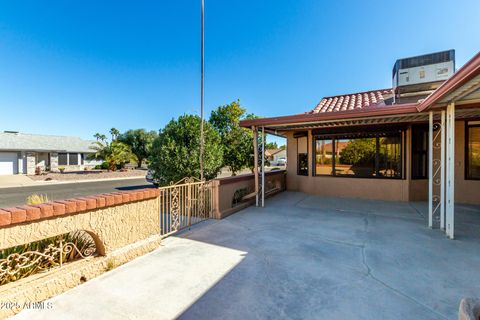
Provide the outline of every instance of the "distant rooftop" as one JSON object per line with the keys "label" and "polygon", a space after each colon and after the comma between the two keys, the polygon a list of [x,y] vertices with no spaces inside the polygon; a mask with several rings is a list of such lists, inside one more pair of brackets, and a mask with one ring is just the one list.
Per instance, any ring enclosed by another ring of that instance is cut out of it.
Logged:
{"label": "distant rooftop", "polygon": [[69,152],[90,153],[94,151],[91,148],[94,142],[93,140],[85,140],[78,137],[66,136],[45,135],[22,133],[14,131],[6,131],[0,133],[0,150],[19,151],[34,151]]}

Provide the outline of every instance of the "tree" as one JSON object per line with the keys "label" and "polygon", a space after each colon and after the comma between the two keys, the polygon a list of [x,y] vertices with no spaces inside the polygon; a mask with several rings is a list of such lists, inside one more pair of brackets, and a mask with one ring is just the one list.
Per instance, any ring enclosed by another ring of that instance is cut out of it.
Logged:
{"label": "tree", "polygon": [[136,161],[136,157],[132,152],[129,146],[121,142],[117,141],[112,141],[110,144],[106,139],[102,141],[96,141],[92,148],[96,151],[92,158],[99,160],[103,160],[108,163],[109,170],[115,171],[118,167],[123,168],[127,162]]}
{"label": "tree", "polygon": [[114,128],[111,128],[110,131],[110,133],[112,137],[112,141],[116,140],[120,133],[118,129]]}
{"label": "tree", "polygon": [[[157,138],[154,140],[150,157],[150,168],[153,169],[154,178],[162,185],[168,184],[173,181],[177,181],[185,177],[193,177],[200,178],[200,164],[199,159],[200,137],[200,117],[193,115],[184,115],[175,120],[171,120],[160,132]],[[223,161],[223,151],[219,134],[208,122],[204,122],[204,139],[205,143],[204,154],[204,175],[206,179],[211,179],[216,177],[220,171]]]}
{"label": "tree", "polygon": [[137,165],[139,169],[142,165],[143,161],[149,157],[154,139],[158,136],[157,131],[150,131],[148,132],[144,129],[138,129],[136,130],[129,130],[122,134],[118,136],[117,140],[124,143],[130,147],[132,151],[135,155],[137,159]]}
{"label": "tree", "polygon": [[279,148],[276,142],[270,142],[265,144],[265,149],[275,149],[275,150]]}
{"label": "tree", "polygon": [[234,176],[242,169],[248,166],[250,160],[250,156],[253,152],[253,139],[250,130],[242,128],[238,125],[243,116],[244,117],[246,110],[241,107],[239,99],[227,105],[221,106],[212,112],[209,120],[213,127],[219,132],[224,150],[223,162],[223,166],[228,167]]}
{"label": "tree", "polygon": [[346,145],[339,153],[339,162],[343,164],[360,165],[368,164],[375,160],[376,148],[376,144],[375,139],[367,138],[360,139],[354,139],[349,141]]}
{"label": "tree", "polygon": [[95,137],[97,141],[104,141],[104,143],[107,139],[106,135],[98,133],[97,133],[93,136]]}

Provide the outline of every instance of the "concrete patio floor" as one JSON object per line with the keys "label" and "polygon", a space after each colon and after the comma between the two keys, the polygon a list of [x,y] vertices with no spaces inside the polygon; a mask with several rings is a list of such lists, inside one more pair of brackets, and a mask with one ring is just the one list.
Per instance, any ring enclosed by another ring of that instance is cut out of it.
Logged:
{"label": "concrete patio floor", "polygon": [[16,319],[190,319],[456,319],[459,302],[464,297],[480,297],[480,208],[471,206],[456,206],[456,240],[448,240],[441,231],[426,229],[424,219],[426,203],[398,203],[314,197],[300,193],[284,192],[268,200],[265,208],[250,207],[221,221],[206,221],[176,236],[166,239],[161,248],[52,299],[53,308],[49,310],[30,310],[20,313]]}

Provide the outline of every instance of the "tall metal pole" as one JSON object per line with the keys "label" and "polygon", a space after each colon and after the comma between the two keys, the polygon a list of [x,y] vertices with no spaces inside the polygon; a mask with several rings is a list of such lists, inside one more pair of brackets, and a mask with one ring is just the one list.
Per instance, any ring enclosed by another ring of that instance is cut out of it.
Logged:
{"label": "tall metal pole", "polygon": [[200,166],[200,177],[202,181],[204,178],[204,130],[203,126],[204,112],[204,0],[201,0],[201,108],[200,115],[201,119],[200,126],[200,147],[199,158]]}
{"label": "tall metal pole", "polygon": [[258,165],[258,128],[254,126],[252,126],[253,138],[254,158],[254,174],[256,202],[256,206],[258,207],[259,205],[259,186]]}
{"label": "tall metal pole", "polygon": [[261,171],[262,177],[262,184],[261,188],[262,192],[261,197],[261,203],[262,207],[264,207],[265,189],[265,130],[263,126],[262,127],[262,153],[262,157],[261,161],[262,165]]}

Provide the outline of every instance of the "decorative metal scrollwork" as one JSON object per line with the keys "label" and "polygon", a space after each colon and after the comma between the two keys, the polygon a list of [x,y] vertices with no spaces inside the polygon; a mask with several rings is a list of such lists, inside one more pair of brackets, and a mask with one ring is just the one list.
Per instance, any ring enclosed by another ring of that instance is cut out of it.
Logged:
{"label": "decorative metal scrollwork", "polygon": [[441,157],[442,147],[441,134],[444,129],[441,122],[435,121],[433,124],[433,133],[432,140],[433,154],[431,155],[432,159],[432,173],[433,177],[432,182],[433,186],[432,203],[432,216],[433,219],[437,224],[440,219],[441,191],[441,171],[443,170],[442,165],[440,158]]}
{"label": "decorative metal scrollwork", "polygon": [[171,226],[172,230],[178,230],[180,226],[180,205],[179,198],[180,188],[178,187],[174,187],[171,191],[171,196],[172,198],[170,206],[171,222]]}
{"label": "decorative metal scrollwork", "polygon": [[80,258],[85,258],[91,256],[96,252],[96,248],[92,242],[84,241],[80,249],[77,243],[70,241],[65,242],[62,239],[50,244],[41,251],[31,250],[22,252],[21,247],[9,249],[14,252],[0,260],[0,284],[11,282],[39,272],[45,271],[55,267],[61,267],[67,261],[71,260],[71,257]]}

